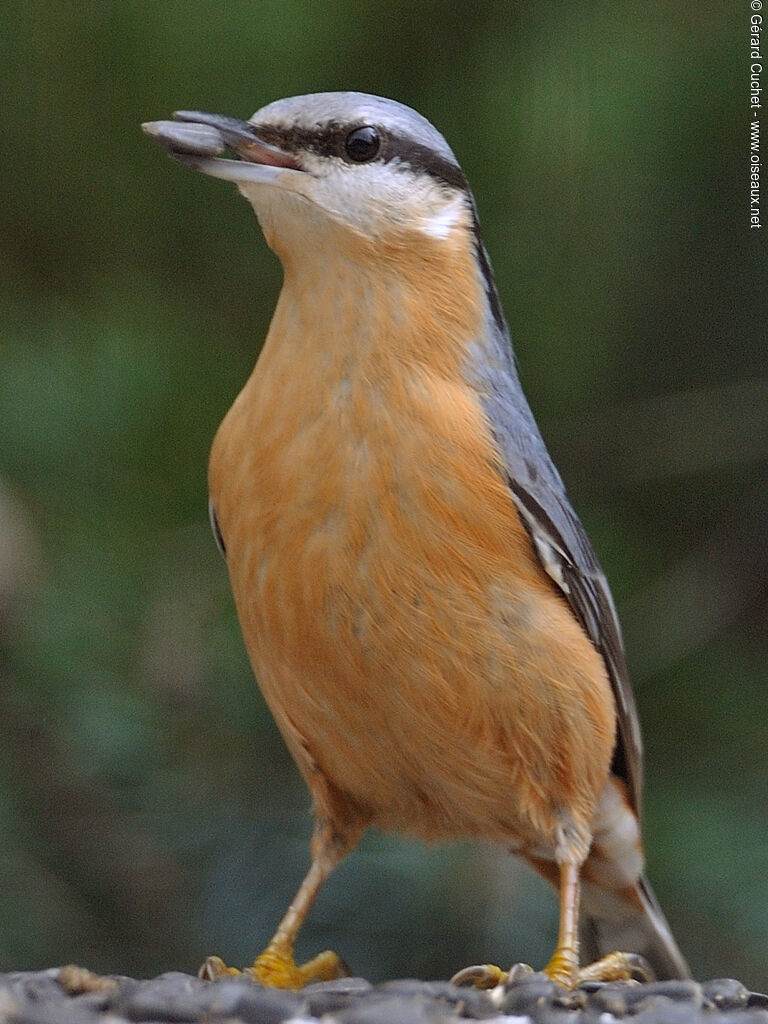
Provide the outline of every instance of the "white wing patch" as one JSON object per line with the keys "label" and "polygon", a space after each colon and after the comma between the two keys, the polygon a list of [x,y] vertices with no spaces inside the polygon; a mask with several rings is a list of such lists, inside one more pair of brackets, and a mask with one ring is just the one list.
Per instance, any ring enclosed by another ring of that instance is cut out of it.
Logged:
{"label": "white wing patch", "polygon": [[570,594],[570,587],[564,578],[563,566],[573,564],[561,547],[549,536],[543,531],[541,522],[533,516],[530,512],[517,498],[513,493],[513,499],[520,515],[523,519],[528,530],[537,553],[543,567],[548,574],[565,594]]}

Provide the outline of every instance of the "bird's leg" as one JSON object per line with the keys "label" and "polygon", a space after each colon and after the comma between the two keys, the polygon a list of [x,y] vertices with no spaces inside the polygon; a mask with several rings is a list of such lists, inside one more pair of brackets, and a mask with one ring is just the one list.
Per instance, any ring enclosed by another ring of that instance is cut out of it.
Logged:
{"label": "bird's leg", "polygon": [[566,989],[575,989],[581,982],[592,981],[606,982],[636,978],[645,981],[654,981],[654,975],[644,958],[635,953],[613,952],[582,968],[579,967],[578,921],[580,893],[580,875],[581,863],[567,861],[560,864],[560,920],[557,946],[550,961],[542,972]]}
{"label": "bird's leg", "polygon": [[360,832],[356,831],[353,836],[335,834],[328,824],[318,823],[312,842],[312,863],[295,897],[266,948],[255,960],[252,966],[241,971],[226,966],[220,957],[208,956],[200,969],[199,976],[209,981],[226,974],[245,974],[264,985],[277,988],[298,989],[312,981],[332,980],[346,975],[346,968],[336,953],[326,950],[300,966],[295,963],[293,950],[297,935],[322,885],[345,855],[357,842]]}
{"label": "bird's leg", "polygon": [[[638,978],[642,980],[653,980],[653,974],[645,960],[637,954],[614,952],[583,968],[579,967],[578,925],[580,894],[580,862],[569,858],[559,864],[560,915],[557,946],[548,964],[542,971],[563,988],[572,990],[585,981],[611,981]],[[463,969],[451,979],[454,984],[472,983],[479,988],[490,988],[507,982],[515,971],[527,965],[517,965],[509,973],[494,965],[484,964]]]}
{"label": "bird's leg", "polygon": [[[554,981],[566,988],[571,989],[578,983],[579,965],[578,942],[578,917],[580,884],[579,879],[580,863],[572,857],[560,862],[559,870],[560,908],[558,939],[554,954],[543,971]],[[508,982],[510,974],[493,965],[486,964],[466,968],[451,978],[454,984],[472,983],[479,988],[489,988]]]}
{"label": "bird's leg", "polygon": [[580,894],[579,863],[569,860],[560,864],[560,913],[557,946],[548,964],[543,970],[551,979],[568,989],[575,987],[578,981],[579,963],[578,932],[578,918]]}
{"label": "bird's leg", "polygon": [[245,972],[264,985],[281,988],[299,989],[309,981],[328,980],[344,976],[346,972],[338,956],[330,951],[324,951],[301,966],[296,965],[293,953],[296,937],[322,885],[338,862],[326,857],[314,859],[309,870],[273,937],[266,948]]}

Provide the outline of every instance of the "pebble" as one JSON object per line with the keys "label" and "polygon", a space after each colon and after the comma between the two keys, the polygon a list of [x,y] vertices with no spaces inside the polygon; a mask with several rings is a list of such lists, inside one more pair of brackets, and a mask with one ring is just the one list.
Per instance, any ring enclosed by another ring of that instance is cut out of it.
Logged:
{"label": "pebble", "polygon": [[749,991],[739,980],[724,978],[702,982],[674,981],[647,983],[592,983],[568,994],[543,974],[520,973],[504,986],[486,992],[441,981],[397,980],[374,985],[359,977],[314,984],[297,993],[264,988],[245,978],[227,977],[210,983],[175,971],[144,981],[118,976],[102,977],[73,966],[43,971],[0,974],[0,1024],[457,1024],[469,1020],[496,1021],[500,1024],[614,1024],[625,1019],[628,1024],[768,1024],[768,995]]}
{"label": "pebble", "polygon": [[361,996],[371,991],[372,987],[368,981],[358,978],[350,978],[334,981],[313,983],[302,990],[302,995],[306,1012],[310,1019],[314,1017],[319,1018],[326,1014],[335,1014],[361,1000]]}
{"label": "pebble", "polygon": [[748,1004],[750,993],[740,981],[725,979],[714,979],[702,984],[702,994],[706,1004],[714,1008],[723,1010],[740,1009]]}
{"label": "pebble", "polygon": [[563,990],[544,974],[535,973],[523,977],[518,980],[507,983],[505,987],[504,995],[499,1004],[499,1009],[504,1015],[521,1016],[529,1015],[535,1010],[553,1005],[558,998],[563,994]]}

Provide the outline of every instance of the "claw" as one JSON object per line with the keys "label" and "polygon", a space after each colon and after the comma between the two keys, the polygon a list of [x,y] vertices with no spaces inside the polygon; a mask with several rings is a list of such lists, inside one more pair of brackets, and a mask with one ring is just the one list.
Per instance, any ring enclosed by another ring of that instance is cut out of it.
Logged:
{"label": "claw", "polygon": [[644,982],[651,982],[655,980],[655,975],[647,960],[638,954],[622,952],[613,952],[599,960],[579,970],[577,983],[592,981],[606,981],[629,980],[633,979]]}
{"label": "claw", "polygon": [[451,983],[458,986],[472,983],[478,989],[490,989],[506,982],[509,976],[509,972],[502,971],[499,967],[492,964],[482,964],[467,967],[459,971],[450,979]]}
{"label": "claw", "polygon": [[197,975],[201,980],[213,981],[220,977],[227,975],[238,975],[242,973],[240,970],[227,966],[221,957],[214,955],[206,957],[206,958],[198,970]]}

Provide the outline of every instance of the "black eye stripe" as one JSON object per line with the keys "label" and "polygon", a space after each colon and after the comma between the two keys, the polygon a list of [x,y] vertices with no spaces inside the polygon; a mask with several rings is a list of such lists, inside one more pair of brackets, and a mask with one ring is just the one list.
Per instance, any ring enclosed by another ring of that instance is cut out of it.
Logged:
{"label": "black eye stripe", "polygon": [[458,164],[442,156],[434,150],[407,137],[399,136],[390,136],[388,140],[386,159],[391,160],[398,160],[415,170],[424,172],[435,179],[456,190],[469,193],[470,189],[466,177]]}
{"label": "black eye stripe", "polygon": [[301,150],[307,150],[322,156],[338,156],[344,139],[353,126],[344,127],[336,123],[322,127],[307,129],[294,126],[286,130],[276,128],[272,126],[254,126],[255,134],[264,141],[290,152],[297,152]]}
{"label": "black eye stripe", "polygon": [[[422,172],[455,190],[470,193],[468,183],[459,165],[430,147],[409,137],[390,132],[380,126],[375,126],[381,138],[381,149],[374,161],[385,162],[398,161],[414,170]],[[368,126],[364,123],[347,125],[333,123],[311,128],[295,127],[285,130],[269,126],[254,126],[254,133],[261,139],[289,152],[310,151],[320,156],[344,158],[344,143],[352,131]]]}

